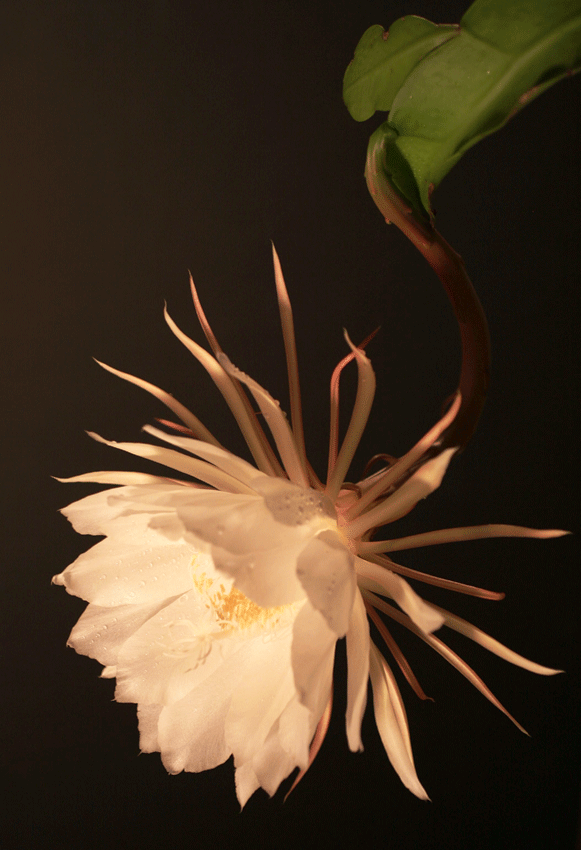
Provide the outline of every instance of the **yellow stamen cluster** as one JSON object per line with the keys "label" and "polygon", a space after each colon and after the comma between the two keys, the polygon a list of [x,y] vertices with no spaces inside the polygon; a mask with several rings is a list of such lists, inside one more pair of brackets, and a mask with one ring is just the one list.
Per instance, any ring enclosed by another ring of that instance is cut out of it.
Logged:
{"label": "yellow stamen cluster", "polygon": [[223,630],[234,629],[238,630],[247,629],[253,626],[263,627],[267,625],[272,628],[279,624],[283,614],[291,609],[292,605],[286,605],[264,608],[256,604],[235,587],[227,591],[224,584],[212,579],[204,572],[193,571],[193,585],[207,600],[207,607],[215,613],[219,627]]}

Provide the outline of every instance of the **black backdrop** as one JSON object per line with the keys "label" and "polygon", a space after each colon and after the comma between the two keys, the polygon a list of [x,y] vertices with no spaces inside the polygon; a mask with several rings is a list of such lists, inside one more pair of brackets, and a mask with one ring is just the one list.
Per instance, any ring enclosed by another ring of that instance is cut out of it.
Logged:
{"label": "black backdrop", "polygon": [[[329,735],[311,772],[285,804],[258,792],[239,814],[230,763],[208,774],[167,777],[157,755],[139,756],[134,706],[112,703],[113,683],[98,679],[98,665],[64,647],[67,636],[84,605],[49,583],[90,541],[77,537],[56,510],[91,488],[57,483],[49,476],[128,466],[124,459],[85,437],[84,428],[114,439],[137,439],[141,425],[164,413],[155,400],[98,369],[93,356],[161,385],[190,406],[232,450],[244,451],[228,412],[201,369],[171,336],[162,319],[163,299],[183,328],[201,341],[189,299],[186,269],[191,268],[215,331],[232,360],[287,404],[268,240],[277,244],[295,309],[310,458],[319,470],[325,466],[328,376],[345,349],[342,327],[357,341],[380,323],[383,330],[368,349],[378,376],[378,394],[357,468],[375,451],[403,452],[433,421],[457,379],[458,346],[454,321],[434,275],[397,230],[385,227],[361,179],[367,138],[378,122],[353,123],[341,102],[341,76],[365,27],[414,12],[441,22],[458,21],[464,5],[453,0],[331,3],[324,0],[215,0],[211,3],[152,0],[13,1],[2,4],[1,135],[3,416],[3,700],[7,823],[0,837],[2,848],[185,848],[356,846],[424,850],[488,848],[570,848],[574,844],[579,787],[578,549],[574,537],[553,541],[490,541],[407,553],[405,564],[507,592],[505,602],[492,603],[424,591],[529,657],[568,672],[553,678],[534,677],[460,640],[449,638],[532,735],[527,739],[426,646],[397,634],[432,703],[420,703],[402,682],[419,774],[433,801],[420,803],[402,787],[385,757],[371,717],[366,716],[363,754],[349,754],[344,737],[341,652],[338,660],[336,709]],[[569,79],[542,96],[500,133],[473,149],[446,179],[435,197],[439,228],[466,261],[490,319],[494,358],[490,398],[475,439],[450,469],[443,487],[399,526],[397,533],[489,521],[575,529],[578,523],[577,446],[579,208],[579,79]]]}

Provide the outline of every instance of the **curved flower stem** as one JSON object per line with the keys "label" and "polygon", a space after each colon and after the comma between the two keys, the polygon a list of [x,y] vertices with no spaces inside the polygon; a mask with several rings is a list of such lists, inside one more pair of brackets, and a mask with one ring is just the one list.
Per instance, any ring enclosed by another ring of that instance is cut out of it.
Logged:
{"label": "curved flower stem", "polygon": [[455,419],[445,430],[438,441],[438,451],[453,446],[464,447],[472,436],[482,411],[488,387],[490,360],[490,343],[487,322],[481,304],[468,276],[462,259],[432,226],[421,224],[389,182],[383,165],[385,136],[378,130],[371,138],[368,151],[365,173],[367,184],[373,199],[387,222],[394,222],[423,255],[439,277],[448,297],[459,325],[462,350],[462,361],[458,388],[462,397],[461,407]]}

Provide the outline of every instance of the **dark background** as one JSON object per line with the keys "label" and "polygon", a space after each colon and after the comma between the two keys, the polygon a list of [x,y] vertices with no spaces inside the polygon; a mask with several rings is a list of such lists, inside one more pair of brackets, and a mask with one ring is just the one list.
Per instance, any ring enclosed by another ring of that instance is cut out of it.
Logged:
{"label": "dark background", "polygon": [[[3,2],[1,28],[2,371],[4,408],[2,682],[7,821],[0,834],[1,848],[187,848],[357,846],[413,850],[574,847],[579,791],[578,545],[574,537],[546,542],[499,540],[408,552],[404,564],[507,593],[502,603],[480,601],[419,587],[421,591],[540,663],[566,669],[566,674],[546,679],[521,671],[452,634],[449,639],[532,735],[527,739],[437,655],[405,633],[396,635],[433,703],[421,703],[402,681],[418,772],[433,801],[422,804],[405,790],[390,767],[368,712],[361,755],[349,754],[344,736],[344,671],[339,657],[336,706],[330,731],[314,767],[286,803],[258,792],[239,814],[230,762],[209,774],[167,776],[157,755],[139,756],[135,706],[112,703],[113,683],[99,679],[97,664],[65,648],[66,637],[85,605],[49,583],[90,541],[76,535],[56,510],[91,489],[51,480],[98,468],[147,468],[87,439],[84,428],[114,439],[138,439],[140,426],[164,412],[154,399],[98,369],[92,356],[159,384],[185,402],[233,450],[244,451],[228,411],[202,369],[174,339],[162,320],[163,299],[182,328],[202,341],[189,298],[186,269],[191,268],[215,331],[232,360],[288,405],[268,240],[277,244],[295,310],[309,453],[321,473],[325,465],[329,372],[346,351],[342,327],[358,341],[379,324],[383,329],[368,349],[377,373],[379,393],[353,477],[375,451],[402,452],[436,419],[442,400],[454,389],[459,365],[457,330],[436,278],[399,232],[384,225],[362,178],[367,140],[379,119],[356,125],[341,102],[341,77],[365,28],[415,12],[442,23],[458,21],[464,2],[279,0],[193,2],[138,0]],[[441,489],[397,527],[394,534],[489,521],[578,529],[578,333],[580,79],[568,79],[534,102],[502,131],[474,148],[445,180],[435,197],[439,229],[464,257],[490,320],[494,358],[491,392],[476,437],[451,468]]]}

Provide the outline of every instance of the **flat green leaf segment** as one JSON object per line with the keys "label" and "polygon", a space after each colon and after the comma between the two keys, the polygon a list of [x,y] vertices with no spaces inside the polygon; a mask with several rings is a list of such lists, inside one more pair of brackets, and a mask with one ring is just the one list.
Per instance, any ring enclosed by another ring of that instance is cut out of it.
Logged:
{"label": "flat green leaf segment", "polygon": [[377,145],[381,136],[382,164],[390,183],[411,207],[415,217],[424,221],[431,216],[430,193],[467,150],[482,138],[498,129],[523,106],[562,77],[579,69],[581,61],[581,0],[476,0],[463,17],[459,26],[437,25],[418,17],[409,16],[396,21],[387,34],[379,25],[368,29],[360,41],[344,79],[344,100],[351,114],[358,121],[366,120],[377,110],[389,112],[388,120],[374,134],[370,144]]}
{"label": "flat green leaf segment", "polygon": [[353,118],[362,122],[371,117],[376,110],[390,111],[395,96],[407,77],[422,58],[439,45],[460,32],[459,25],[437,25],[417,16],[408,16],[395,21],[387,33],[381,25],[370,26],[358,43],[354,57],[345,74],[343,88],[344,100]]}

